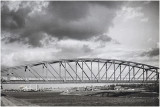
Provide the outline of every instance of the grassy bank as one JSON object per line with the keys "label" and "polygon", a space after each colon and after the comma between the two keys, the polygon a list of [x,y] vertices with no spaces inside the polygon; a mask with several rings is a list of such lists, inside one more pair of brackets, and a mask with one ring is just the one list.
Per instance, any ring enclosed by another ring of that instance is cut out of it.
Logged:
{"label": "grassy bank", "polygon": [[149,93],[137,94],[120,97],[108,97],[90,96],[86,96],[68,95],[60,95],[60,93],[54,92],[7,92],[3,94],[6,94],[7,96],[11,96],[17,99],[20,99],[31,103],[34,104],[42,106],[157,106],[159,105],[158,94],[153,93]]}

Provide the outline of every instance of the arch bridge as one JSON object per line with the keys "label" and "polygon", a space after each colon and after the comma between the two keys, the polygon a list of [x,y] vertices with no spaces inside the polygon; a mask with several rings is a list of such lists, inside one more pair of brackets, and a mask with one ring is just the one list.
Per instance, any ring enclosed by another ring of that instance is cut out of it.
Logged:
{"label": "arch bridge", "polygon": [[42,62],[36,63],[20,66],[9,68],[2,70],[1,75],[3,84],[21,84],[21,83],[25,84],[52,83],[158,83],[159,81],[159,76],[158,67],[155,67],[150,65],[134,62],[121,60],[111,59],[90,58],[80,58],[78,59],[66,59],[56,60],[48,62]]}

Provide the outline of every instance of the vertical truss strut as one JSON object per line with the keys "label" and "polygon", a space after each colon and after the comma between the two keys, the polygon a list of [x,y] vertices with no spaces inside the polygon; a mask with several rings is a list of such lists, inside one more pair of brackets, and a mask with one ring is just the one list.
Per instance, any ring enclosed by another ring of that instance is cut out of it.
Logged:
{"label": "vertical truss strut", "polygon": [[135,68],[133,66],[133,76],[131,79],[132,81],[132,78],[135,80]]}
{"label": "vertical truss strut", "polygon": [[[120,77],[120,81],[121,79],[121,75],[122,73],[121,68],[121,64],[120,66],[120,75],[119,73]],[[116,80],[117,80],[117,79],[116,78]]]}
{"label": "vertical truss strut", "polygon": [[98,79],[100,79],[99,71],[100,73],[99,68],[99,59],[98,62],[98,73],[96,77],[98,76]]}
{"label": "vertical truss strut", "polygon": [[[62,61],[61,64],[64,68],[65,69],[65,82],[67,77],[66,76],[67,76],[66,73],[67,72],[68,72],[66,69],[66,62],[63,63],[65,63],[64,67],[62,64]],[[72,76],[71,75],[71,77],[72,77]]]}
{"label": "vertical truss strut", "polygon": [[[55,71],[57,70],[53,70],[60,76],[61,80],[62,79],[61,74],[61,63],[59,63],[59,75],[58,72]],[[53,68],[53,67],[52,66],[52,68]]]}
{"label": "vertical truss strut", "polygon": [[[106,73],[105,71],[106,75],[106,81],[107,79],[107,68],[108,70],[107,66],[108,67],[106,62]],[[101,77],[101,79],[102,79],[102,78]]]}
{"label": "vertical truss strut", "polygon": [[144,71],[145,73],[144,64],[143,67],[143,82],[145,78],[144,77]]}
{"label": "vertical truss strut", "polygon": [[130,64],[129,67],[129,82],[130,80],[130,70],[131,72],[130,68]]}
{"label": "vertical truss strut", "polygon": [[[75,68],[76,66],[76,74],[79,73],[77,71],[77,62]],[[78,76],[76,75],[76,79],[76,81]]]}
{"label": "vertical truss strut", "polygon": [[147,69],[146,72],[146,80],[147,82],[148,71]]}
{"label": "vertical truss strut", "polygon": [[83,79],[83,60],[82,62],[82,81]]}
{"label": "vertical truss strut", "polygon": [[[91,81],[92,79],[92,73],[93,75],[92,66],[92,60],[91,62],[91,71],[90,69],[91,73]],[[86,63],[85,62],[85,64],[86,64]],[[88,68],[89,68],[89,67],[88,66]],[[95,76],[95,75],[94,74],[94,76]]]}
{"label": "vertical truss strut", "polygon": [[115,61],[114,63],[114,82],[115,80],[115,71],[118,69],[119,65],[118,66],[116,70],[115,67]]}

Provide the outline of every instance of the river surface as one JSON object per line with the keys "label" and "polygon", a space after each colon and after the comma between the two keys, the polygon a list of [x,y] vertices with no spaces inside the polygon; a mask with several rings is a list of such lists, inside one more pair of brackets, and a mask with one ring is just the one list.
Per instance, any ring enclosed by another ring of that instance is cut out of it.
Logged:
{"label": "river surface", "polygon": [[79,87],[94,86],[98,86],[111,85],[110,83],[77,83],[79,84],[75,83],[66,83],[64,84],[4,84],[2,85],[4,90],[7,89],[20,89],[20,87],[26,87],[34,89],[38,88],[40,89],[49,88],[53,88],[51,89],[56,88],[64,88],[75,87]]}

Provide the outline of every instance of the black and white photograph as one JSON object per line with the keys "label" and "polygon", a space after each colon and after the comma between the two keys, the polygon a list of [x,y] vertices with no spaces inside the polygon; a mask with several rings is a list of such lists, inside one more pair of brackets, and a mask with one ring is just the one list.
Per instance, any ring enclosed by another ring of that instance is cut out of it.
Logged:
{"label": "black and white photograph", "polygon": [[35,0],[31,1],[15,0],[2,1],[1,2],[1,76],[1,106],[83,106],[159,106],[159,45],[159,1],[152,1],[148,0],[140,1],[117,1],[113,0],[105,1],[49,1],[45,0],[41,1]]}

